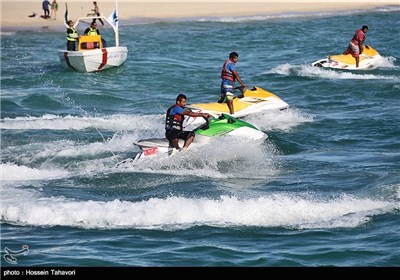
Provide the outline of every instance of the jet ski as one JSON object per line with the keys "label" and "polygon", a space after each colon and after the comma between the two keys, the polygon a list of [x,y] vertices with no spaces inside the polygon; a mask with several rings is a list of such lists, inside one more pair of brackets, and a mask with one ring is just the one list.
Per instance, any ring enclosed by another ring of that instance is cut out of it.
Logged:
{"label": "jet ski", "polygon": [[[234,97],[233,102],[235,113],[231,115],[236,118],[240,118],[250,114],[257,113],[264,111],[271,110],[282,110],[287,108],[290,106],[288,104],[276,95],[263,89],[259,87],[253,87],[252,89],[248,89],[239,97]],[[212,103],[202,103],[192,104],[186,107],[191,109],[195,112],[199,112],[199,111],[213,115],[215,117],[221,114],[225,113],[229,114],[229,110],[226,103],[210,102]]]}
{"label": "jet ski", "polygon": [[363,70],[371,68],[379,61],[383,59],[378,52],[372,47],[367,45],[365,46],[362,54],[360,54],[359,61],[359,66],[357,69],[355,58],[350,54],[345,54],[331,55],[327,58],[321,59],[310,64],[313,66],[320,67],[337,69],[358,70]]}
{"label": "jet ski", "polygon": [[[228,136],[235,137],[256,143],[261,142],[268,137],[265,133],[260,130],[255,126],[249,123],[226,114],[222,114],[217,118],[211,117],[203,122],[203,123],[193,130],[195,134],[195,139],[189,147],[188,149],[206,144],[214,137],[221,137]],[[128,163],[141,158],[151,156],[163,154],[166,155],[173,155],[180,152],[172,146],[166,138],[151,138],[149,139],[144,139],[140,140],[134,144],[140,148],[140,152],[133,158],[127,159],[117,164],[117,166],[123,164]],[[184,142],[182,139],[179,144],[182,148]]]}

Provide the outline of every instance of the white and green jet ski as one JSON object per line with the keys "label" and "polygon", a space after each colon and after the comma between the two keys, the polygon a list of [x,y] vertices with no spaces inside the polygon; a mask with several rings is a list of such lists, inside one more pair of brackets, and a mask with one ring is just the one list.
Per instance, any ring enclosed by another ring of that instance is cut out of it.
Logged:
{"label": "white and green jet ski", "polygon": [[[246,141],[257,142],[261,142],[268,137],[267,135],[255,126],[247,122],[230,116],[226,114],[222,114],[217,118],[210,118],[193,130],[195,133],[195,138],[189,148],[203,145],[209,142],[211,138],[228,136],[243,139]],[[134,144],[140,148],[140,152],[133,158],[127,159],[119,163],[118,165],[127,163],[145,157],[162,154],[167,155],[172,155],[178,152],[169,142],[166,138],[152,138],[148,139],[144,139],[140,140]],[[179,144],[182,148],[184,140],[180,140]]]}

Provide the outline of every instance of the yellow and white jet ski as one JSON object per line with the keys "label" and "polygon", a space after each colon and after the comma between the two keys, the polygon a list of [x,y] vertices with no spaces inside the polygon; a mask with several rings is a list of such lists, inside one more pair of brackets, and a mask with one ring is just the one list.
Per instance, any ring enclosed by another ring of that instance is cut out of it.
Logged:
{"label": "yellow and white jet ski", "polygon": [[355,58],[350,54],[329,55],[328,58],[321,59],[310,64],[313,66],[329,68],[337,69],[358,70],[363,70],[373,68],[376,63],[382,59],[379,53],[369,45],[365,46],[362,54],[360,54],[359,61],[359,66],[357,69]]}
{"label": "yellow and white jet ski", "polygon": [[[290,106],[288,104],[276,95],[263,89],[259,87],[254,87],[254,88],[246,90],[241,98],[237,97],[233,98],[233,103],[235,112],[232,116],[236,118],[243,117],[250,114],[257,113],[269,110],[282,110],[287,108]],[[203,112],[208,113],[214,116],[221,115],[222,113],[229,114],[229,110],[226,103],[211,102],[213,103],[198,103],[189,105],[186,107],[196,112],[200,111]]]}

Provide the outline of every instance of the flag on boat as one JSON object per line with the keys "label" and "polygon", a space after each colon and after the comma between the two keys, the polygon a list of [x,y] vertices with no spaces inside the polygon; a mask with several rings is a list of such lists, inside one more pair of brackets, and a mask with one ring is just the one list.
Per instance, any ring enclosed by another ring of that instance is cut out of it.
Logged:
{"label": "flag on boat", "polygon": [[68,10],[67,3],[65,3],[66,8],[65,15],[65,24],[68,25]]}
{"label": "flag on boat", "polygon": [[107,20],[114,28],[118,27],[118,18],[117,9],[115,8],[111,15],[107,18]]}

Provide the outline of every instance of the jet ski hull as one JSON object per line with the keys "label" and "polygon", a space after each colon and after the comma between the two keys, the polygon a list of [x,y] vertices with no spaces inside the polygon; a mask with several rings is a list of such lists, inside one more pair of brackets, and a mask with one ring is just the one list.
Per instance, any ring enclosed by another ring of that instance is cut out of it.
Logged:
{"label": "jet ski hull", "polygon": [[[214,137],[224,137],[228,136],[254,143],[260,143],[269,136],[260,130],[255,126],[246,122],[225,114],[223,114],[218,118],[214,118],[207,122],[200,125],[194,130],[195,134],[195,138],[189,149],[207,144]],[[159,155],[173,155],[180,152],[172,146],[166,138],[151,138],[149,139],[144,139],[140,140],[134,144],[140,148],[140,152],[133,158],[124,160],[117,165],[125,164],[144,157]],[[178,146],[182,147],[185,142],[181,139]]]}
{"label": "jet ski hull", "polygon": [[[288,104],[276,95],[263,89],[258,87],[254,87],[245,91],[242,98],[237,97],[233,99],[233,104],[235,109],[235,113],[231,115],[236,118],[243,117],[250,114],[257,113],[270,110],[282,110],[287,108],[290,106]],[[217,116],[223,113],[229,114],[229,109],[226,103],[210,102],[212,103],[198,103],[187,106],[194,111],[200,111],[211,114],[214,116]]]}
{"label": "jet ski hull", "polygon": [[356,63],[355,59],[351,54],[347,54],[331,55],[326,58],[318,60],[310,64],[313,66],[327,68],[337,69],[356,70],[363,70],[373,68],[382,58],[376,50],[370,46],[366,46],[363,53],[360,56],[359,67],[356,67]]}

